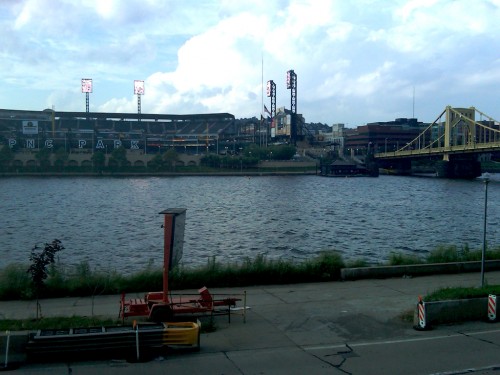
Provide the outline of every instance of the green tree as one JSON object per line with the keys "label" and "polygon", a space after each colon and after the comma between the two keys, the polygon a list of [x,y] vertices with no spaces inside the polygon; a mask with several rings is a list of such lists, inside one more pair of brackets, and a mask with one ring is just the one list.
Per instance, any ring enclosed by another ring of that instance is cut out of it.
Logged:
{"label": "green tree", "polygon": [[170,171],[175,171],[175,166],[179,158],[179,157],[175,149],[171,148],[170,147],[163,155],[163,166],[167,168]]}
{"label": "green tree", "polygon": [[280,145],[278,146],[272,146],[268,148],[268,153],[272,152],[272,159],[275,160],[289,160],[293,158],[293,157],[296,153],[296,147],[289,145]]}
{"label": "green tree", "polygon": [[54,163],[62,173],[63,169],[64,171],[64,167],[69,159],[69,155],[66,151],[64,147],[61,147],[56,150],[55,155],[55,159]]}
{"label": "green tree", "polygon": [[163,168],[163,159],[161,154],[155,154],[155,156],[149,161],[147,167],[154,171],[161,171]]}
{"label": "green tree", "polygon": [[45,280],[48,275],[48,271],[47,267],[55,262],[55,253],[64,249],[60,240],[55,239],[50,243],[45,243],[44,249],[40,251],[39,247],[35,245],[31,252],[30,258],[31,264],[27,271],[31,276],[36,299],[36,318],[41,317],[41,307],[39,301],[45,286]]}
{"label": "green tree", "polygon": [[114,149],[111,154],[110,159],[111,164],[115,164],[120,168],[124,167],[128,165],[127,153],[126,149],[122,146],[119,147]]}
{"label": "green tree", "polygon": [[50,149],[46,148],[43,148],[36,152],[35,157],[38,161],[40,167],[42,171],[47,170],[50,166],[50,157],[51,153]]}
{"label": "green tree", "polygon": [[210,154],[205,156],[200,160],[201,165],[207,166],[210,167],[217,168],[220,166],[221,162],[221,158],[217,155]]}
{"label": "green tree", "polygon": [[105,165],[105,156],[104,152],[100,151],[97,151],[92,155],[91,160],[93,164],[93,167],[95,171],[100,172],[104,169]]}
{"label": "green tree", "polygon": [[3,145],[0,150],[0,168],[3,170],[8,170],[9,167],[14,159],[14,153],[12,149],[8,146],[7,145]]}

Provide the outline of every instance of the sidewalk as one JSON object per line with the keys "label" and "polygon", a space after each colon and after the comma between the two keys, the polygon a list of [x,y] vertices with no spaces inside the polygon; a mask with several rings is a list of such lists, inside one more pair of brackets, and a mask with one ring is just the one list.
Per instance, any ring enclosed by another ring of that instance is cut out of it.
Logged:
{"label": "sidewalk", "polygon": [[[297,363],[310,365],[310,373],[322,373],[322,361],[312,361],[307,350],[316,350],[324,346],[345,348],[347,344],[388,340],[397,340],[420,337],[423,333],[413,329],[412,323],[402,321],[400,317],[403,313],[415,310],[419,295],[424,295],[442,287],[467,286],[478,286],[480,282],[480,273],[428,276],[424,277],[300,284],[259,286],[229,289],[209,289],[213,294],[224,293],[240,294],[246,289],[248,310],[245,324],[241,316],[232,315],[230,325],[225,316],[216,317],[217,332],[201,334],[201,352],[197,354],[178,354],[179,361],[187,362],[206,355],[218,363],[219,374],[242,373],[248,372],[223,371],[224,366],[244,368],[247,360],[257,353],[271,363],[286,362],[292,367]],[[90,316],[92,312],[91,297],[41,300],[42,312],[45,317],[79,315]],[[20,319],[35,317],[35,301],[0,301],[0,319]],[[94,315],[118,317],[120,296],[96,296],[94,302]],[[500,284],[500,271],[486,273],[485,278],[489,284]],[[281,354],[279,362],[272,354],[285,349],[285,354]],[[228,361],[227,352],[233,353],[234,358]],[[2,336],[0,350],[5,350]],[[0,364],[5,354],[0,351]],[[196,371],[184,373],[200,373]],[[264,373],[280,373],[270,371]]]}

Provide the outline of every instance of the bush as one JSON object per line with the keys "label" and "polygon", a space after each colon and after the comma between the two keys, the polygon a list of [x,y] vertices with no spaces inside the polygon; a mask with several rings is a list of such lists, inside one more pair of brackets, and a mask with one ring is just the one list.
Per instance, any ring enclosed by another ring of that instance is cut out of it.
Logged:
{"label": "bush", "polygon": [[11,264],[4,268],[0,273],[0,299],[27,299],[35,297],[32,287],[32,281],[29,274],[26,271],[28,266],[20,264]]}
{"label": "bush", "polygon": [[393,266],[404,265],[420,264],[424,262],[418,257],[414,255],[403,254],[399,253],[391,253],[389,259],[388,263]]}
{"label": "bush", "polygon": [[430,253],[427,257],[427,263],[441,263],[458,262],[460,259],[459,253],[456,246],[452,245],[448,246],[440,245]]}
{"label": "bush", "polygon": [[347,261],[346,266],[348,268],[356,268],[369,267],[370,265],[370,263],[365,259],[358,259],[354,260],[351,260]]}

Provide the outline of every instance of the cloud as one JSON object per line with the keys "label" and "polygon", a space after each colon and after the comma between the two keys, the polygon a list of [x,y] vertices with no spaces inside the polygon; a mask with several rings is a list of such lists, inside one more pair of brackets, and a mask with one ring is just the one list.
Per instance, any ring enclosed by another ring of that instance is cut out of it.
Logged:
{"label": "cloud", "polygon": [[[498,112],[499,93],[494,88],[500,84],[498,54],[495,47],[500,44],[500,2],[496,0],[480,0],[471,5],[467,0],[417,0],[388,2],[380,0],[336,1],[294,0],[234,2],[229,0],[179,1],[153,0],[23,0],[0,3],[0,31],[3,37],[0,46],[0,74],[4,85],[0,89],[0,99],[6,108],[39,109],[51,101],[59,109],[82,110],[80,84],[81,77],[93,77],[95,89],[91,99],[91,108],[108,111],[136,111],[136,99],[131,88],[134,79],[145,79],[146,93],[142,99],[143,112],[184,113],[231,112],[237,117],[259,116],[264,101],[262,84],[271,79],[277,84],[277,106],[290,106],[290,92],[285,86],[286,71],[293,68],[298,76],[298,110],[311,122],[363,124],[367,122],[389,120],[410,112],[408,103],[414,86],[422,111],[418,115],[429,121],[441,107],[457,101],[466,102],[481,108],[481,102],[488,106],[484,111]],[[8,95],[15,90],[25,95]]]}

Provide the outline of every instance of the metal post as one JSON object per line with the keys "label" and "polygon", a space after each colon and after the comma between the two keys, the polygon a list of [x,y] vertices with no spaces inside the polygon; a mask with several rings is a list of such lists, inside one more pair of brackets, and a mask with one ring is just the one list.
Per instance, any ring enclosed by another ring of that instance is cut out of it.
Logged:
{"label": "metal post", "polygon": [[139,341],[139,332],[138,325],[136,321],[134,321],[135,329],[136,347],[136,356],[138,363],[140,360]]}
{"label": "metal post", "polygon": [[483,231],[483,244],[481,262],[481,287],[484,287],[484,276],[485,266],[486,248],[487,244],[486,243],[486,235],[487,229],[486,231],[487,221],[487,210],[488,190],[489,176],[487,173],[484,175],[485,191],[484,214]]}
{"label": "metal post", "polygon": [[165,214],[164,217],[164,254],[163,277],[163,302],[168,304],[168,280],[170,264],[170,260],[171,248],[173,233],[173,215]]}
{"label": "metal post", "polygon": [[5,359],[5,363],[4,367],[7,368],[8,366],[8,356],[9,352],[10,338],[10,331],[7,330],[6,333],[7,338],[6,347]]}

